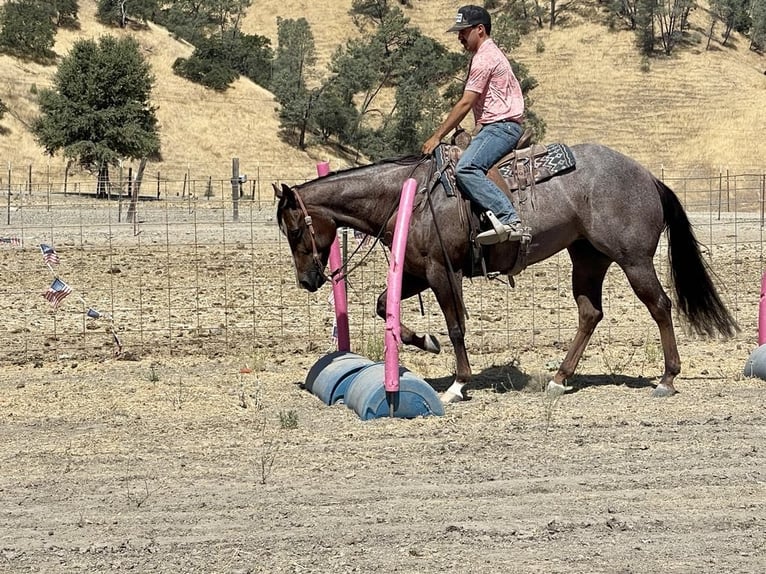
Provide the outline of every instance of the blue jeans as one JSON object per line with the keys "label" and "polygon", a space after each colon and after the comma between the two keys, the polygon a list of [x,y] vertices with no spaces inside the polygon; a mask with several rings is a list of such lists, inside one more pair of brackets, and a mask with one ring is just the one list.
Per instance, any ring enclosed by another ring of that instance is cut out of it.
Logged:
{"label": "blue jeans", "polygon": [[509,223],[520,221],[516,211],[508,198],[486,175],[489,169],[504,156],[512,151],[522,134],[522,126],[513,122],[486,124],[463,153],[456,166],[456,180],[462,192],[485,211],[492,211],[501,223]]}

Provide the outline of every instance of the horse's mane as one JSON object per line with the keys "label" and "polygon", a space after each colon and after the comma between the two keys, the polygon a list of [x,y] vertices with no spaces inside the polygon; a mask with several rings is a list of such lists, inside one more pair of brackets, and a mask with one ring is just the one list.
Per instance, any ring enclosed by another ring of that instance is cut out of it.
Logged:
{"label": "horse's mane", "polygon": [[[399,157],[382,159],[370,164],[358,166],[354,166],[345,169],[329,172],[325,177],[346,175],[361,170],[368,169],[375,166],[386,165],[391,164],[401,166],[409,166],[416,165],[424,160],[426,156],[420,155],[408,155]],[[315,179],[305,182],[294,187],[295,189],[299,189],[321,178],[315,178]]]}

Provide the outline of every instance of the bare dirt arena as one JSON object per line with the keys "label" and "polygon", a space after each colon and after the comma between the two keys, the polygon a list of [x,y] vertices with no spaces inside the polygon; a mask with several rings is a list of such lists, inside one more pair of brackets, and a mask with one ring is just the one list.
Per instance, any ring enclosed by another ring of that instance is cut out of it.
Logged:
{"label": "bare dirt arena", "polygon": [[[724,297],[743,330],[734,340],[701,341],[677,326],[683,370],[677,381],[678,396],[658,401],[649,395],[663,367],[655,327],[617,269],[610,276],[606,316],[572,382],[576,390],[554,401],[540,391],[576,326],[566,256],[525,271],[515,291],[468,282],[468,343],[476,378],[468,401],[447,407],[445,417],[362,421],[344,405],[327,406],[300,385],[328,345],[327,287],[312,297],[294,287],[290,262],[268,211],[242,214],[242,224],[215,227],[183,208],[172,219],[146,210],[143,235],[123,223],[55,224],[44,221],[10,228],[2,235],[24,235],[24,248],[0,250],[1,302],[5,318],[0,396],[0,572],[302,573],[307,572],[516,573],[766,572],[766,381],[741,376],[744,364],[757,343],[756,325],[763,250],[760,226],[731,221],[698,233],[725,288]],[[441,391],[451,383],[452,354],[436,306],[426,298],[425,317],[419,317],[417,301],[403,304],[404,319],[438,333],[445,348],[441,356],[402,351],[401,361]],[[373,332],[383,333],[371,312],[382,278],[356,280],[351,311],[352,342],[365,341],[360,353],[375,352]],[[60,272],[83,298],[70,295],[54,317],[41,293],[50,282],[36,243],[52,241],[62,258]],[[84,302],[109,312],[124,349],[116,358],[108,327],[82,319]],[[73,214],[82,223],[87,209]]]}

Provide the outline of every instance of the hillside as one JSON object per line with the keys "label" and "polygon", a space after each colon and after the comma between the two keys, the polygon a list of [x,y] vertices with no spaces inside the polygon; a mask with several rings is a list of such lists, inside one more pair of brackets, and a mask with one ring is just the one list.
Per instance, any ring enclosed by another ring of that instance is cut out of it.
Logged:
{"label": "hillside", "polygon": [[[671,58],[652,60],[649,72],[641,72],[641,59],[633,47],[633,34],[626,31],[611,32],[605,27],[571,14],[559,29],[535,31],[512,56],[527,65],[540,85],[533,93],[534,107],[548,124],[547,141],[579,142],[598,141],[624,151],[658,173],[661,169],[707,171],[722,169],[763,171],[765,148],[760,135],[766,124],[766,59],[748,50],[746,40],[735,36],[729,47],[704,51],[704,37],[698,49],[686,50]],[[225,94],[217,94],[173,75],[171,65],[178,56],[188,56],[193,48],[170,37],[166,30],[152,25],[148,31],[130,32],[108,29],[94,22],[95,0],[80,0],[80,31],[59,31],[54,50],[63,56],[78,38],[97,38],[104,34],[132,33],[138,39],[157,77],[154,98],[161,126],[163,163],[148,166],[148,173],[162,172],[163,177],[181,179],[187,171],[195,178],[228,179],[231,157],[239,157],[242,171],[263,180],[311,178],[317,159],[330,159],[333,169],[349,165],[326,149],[312,148],[309,154],[293,149],[277,139],[278,122],[272,94],[242,78]],[[31,164],[36,171],[62,171],[63,159],[47,159],[24,127],[37,113],[33,88],[48,87],[55,69],[0,56],[0,98],[12,108],[1,123],[7,132],[0,136],[0,160],[17,171]],[[317,80],[327,75],[326,65],[335,48],[357,32],[348,14],[352,0],[338,0],[327,6],[301,0],[257,0],[251,8],[243,27],[247,32],[263,34],[276,43],[276,18],[306,17],[312,26],[321,65],[317,69]],[[460,48],[453,35],[444,33],[459,3],[442,0],[420,0],[404,10],[416,26],[454,50]],[[692,22],[701,30],[707,27],[706,12],[698,8]],[[579,4],[579,11],[590,10],[589,20],[599,16],[586,2]]]}
{"label": "hillside", "polygon": [[[691,22],[700,39],[699,48],[683,50],[669,58],[652,59],[649,72],[641,72],[641,58],[634,46],[634,34],[629,31],[610,32],[605,25],[594,23],[604,16],[592,1],[584,0],[573,4],[573,12],[566,13],[556,30],[538,30],[523,38],[522,44],[511,56],[526,65],[539,84],[532,94],[535,110],[547,121],[547,141],[562,141],[566,143],[601,142],[634,157],[656,172],[664,168],[691,170],[763,170],[766,151],[761,134],[766,125],[766,59],[748,50],[748,41],[734,34],[725,49],[714,41],[709,51],[704,51],[709,20],[708,12],[700,7],[692,13]],[[348,38],[356,30],[348,13],[352,0],[335,1],[329,17],[327,6],[301,0],[262,0],[244,23],[248,31],[273,37],[276,33],[276,17],[305,17],[311,24],[321,62],[327,62],[338,43]],[[454,50],[461,49],[454,35],[445,33],[461,3],[450,0],[420,0],[403,9],[413,23],[430,36]],[[259,16],[265,13],[274,15],[270,21]]]}
{"label": "hillside", "polygon": [[[160,125],[163,162],[149,165],[146,173],[154,175],[161,170],[163,178],[182,179],[187,169],[193,178],[227,179],[231,175],[231,157],[240,157],[241,171],[253,177],[259,174],[264,181],[280,179],[301,179],[315,175],[315,161],[329,157],[322,148],[312,151],[318,155],[313,157],[281,142],[277,137],[278,125],[275,102],[271,93],[246,79],[240,79],[223,95],[173,75],[171,67],[176,58],[191,55],[193,48],[172,38],[164,28],[151,25],[149,30],[127,32],[102,26],[95,21],[95,1],[80,0],[80,31],[59,30],[54,49],[58,55],[66,54],[76,40],[83,38],[96,39],[105,34],[132,34],[137,38],[147,59],[152,65],[156,79],[153,99]],[[50,86],[55,66],[46,67],[0,55],[0,97],[11,109],[1,123],[8,131],[0,137],[0,160],[5,165],[15,166],[16,181],[26,177],[21,171],[31,164],[38,173],[50,169],[54,173],[63,172],[63,158],[47,159],[25,126],[38,113],[33,89]],[[334,158],[333,167],[346,165]]]}

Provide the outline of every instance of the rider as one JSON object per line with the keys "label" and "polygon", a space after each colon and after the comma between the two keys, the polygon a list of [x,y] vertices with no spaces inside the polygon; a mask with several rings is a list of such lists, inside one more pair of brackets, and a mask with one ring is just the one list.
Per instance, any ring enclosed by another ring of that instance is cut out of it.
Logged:
{"label": "rider", "polygon": [[521,122],[524,111],[524,101],[520,85],[507,58],[491,38],[491,16],[482,6],[467,5],[459,8],[454,25],[446,32],[457,32],[459,41],[472,56],[468,76],[461,99],[456,103],[444,121],[422,147],[422,153],[429,154],[437,147],[444,136],[457,127],[471,109],[479,132],[459,159],[456,170],[456,180],[463,193],[484,209],[493,229],[478,234],[476,240],[481,244],[492,244],[508,240],[516,241],[522,239],[521,222],[510,200],[487,176],[488,170],[504,156],[513,150],[522,134]]}

